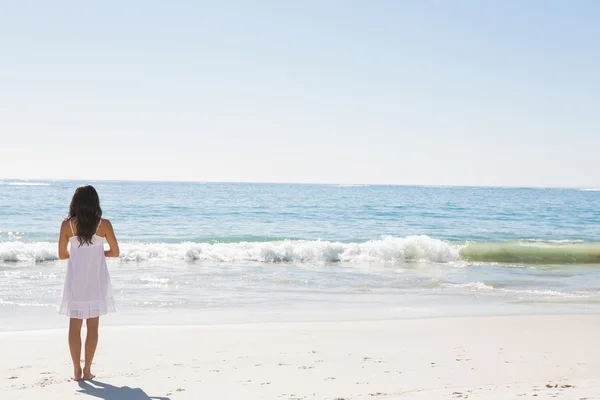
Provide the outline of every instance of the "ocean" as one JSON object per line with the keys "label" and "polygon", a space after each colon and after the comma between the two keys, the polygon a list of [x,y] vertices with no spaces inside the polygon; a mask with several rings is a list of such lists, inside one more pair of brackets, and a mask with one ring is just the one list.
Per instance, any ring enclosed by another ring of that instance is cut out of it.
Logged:
{"label": "ocean", "polygon": [[[215,183],[120,182],[88,182],[98,189],[105,217],[111,220],[121,247],[121,257],[108,262],[119,313],[103,318],[110,324],[185,324],[288,320],[328,320],[410,318],[438,316],[600,311],[600,190],[560,189]],[[61,297],[66,261],[57,260],[58,231],[75,188],[85,182],[0,180],[0,330],[63,326],[66,319],[55,312]]]}

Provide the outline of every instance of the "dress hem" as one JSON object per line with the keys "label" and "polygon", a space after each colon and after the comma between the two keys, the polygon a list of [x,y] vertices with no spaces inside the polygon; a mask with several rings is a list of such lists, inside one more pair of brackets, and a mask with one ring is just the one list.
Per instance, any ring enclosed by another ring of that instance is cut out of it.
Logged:
{"label": "dress hem", "polygon": [[66,302],[62,304],[59,309],[59,314],[67,316],[76,319],[85,319],[96,318],[103,315],[116,312],[116,308],[112,297],[102,301],[80,302]]}

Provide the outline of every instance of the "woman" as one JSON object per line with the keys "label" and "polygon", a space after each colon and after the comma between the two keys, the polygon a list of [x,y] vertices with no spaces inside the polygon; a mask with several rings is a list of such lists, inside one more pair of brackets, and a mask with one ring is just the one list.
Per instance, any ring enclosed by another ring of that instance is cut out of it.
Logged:
{"label": "woman", "polygon": [[[60,259],[69,259],[68,263],[62,301],[59,313],[70,317],[69,338],[69,345],[74,368],[74,381],[94,379],[91,368],[98,341],[99,316],[115,310],[110,280],[105,257],[119,257],[119,247],[110,221],[102,218],[102,212],[97,191],[88,185],[77,188],[71,201],[69,215],[62,223],[58,247]],[[81,331],[83,320],[86,320],[87,334],[85,345],[85,365],[81,369]],[[110,249],[105,252],[104,247],[105,239]]]}

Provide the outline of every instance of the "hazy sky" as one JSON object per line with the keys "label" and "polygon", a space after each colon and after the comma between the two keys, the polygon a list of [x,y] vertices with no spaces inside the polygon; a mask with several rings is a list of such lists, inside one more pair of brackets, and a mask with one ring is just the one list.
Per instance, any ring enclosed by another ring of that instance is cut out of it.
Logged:
{"label": "hazy sky", "polygon": [[592,0],[486,0],[264,1],[2,1],[0,9],[0,178],[50,178],[298,182],[600,187],[600,2]]}

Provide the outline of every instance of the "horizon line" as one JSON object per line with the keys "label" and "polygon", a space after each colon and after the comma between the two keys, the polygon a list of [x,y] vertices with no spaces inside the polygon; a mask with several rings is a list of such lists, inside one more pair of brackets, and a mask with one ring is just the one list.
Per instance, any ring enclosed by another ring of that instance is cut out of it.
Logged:
{"label": "horizon line", "polygon": [[513,185],[482,185],[448,184],[416,184],[384,183],[351,183],[329,182],[298,182],[276,181],[238,181],[184,180],[162,180],[140,179],[91,179],[87,180],[83,179],[63,178],[6,178],[0,177],[0,182],[7,181],[20,181],[25,182],[29,181],[48,182],[55,182],[59,181],[66,182],[85,182],[136,183],[186,183],[209,184],[258,184],[287,185],[342,186],[381,186],[439,188],[487,188],[510,189],[535,189],[580,190],[600,190],[600,187],[555,186],[535,186]]}

